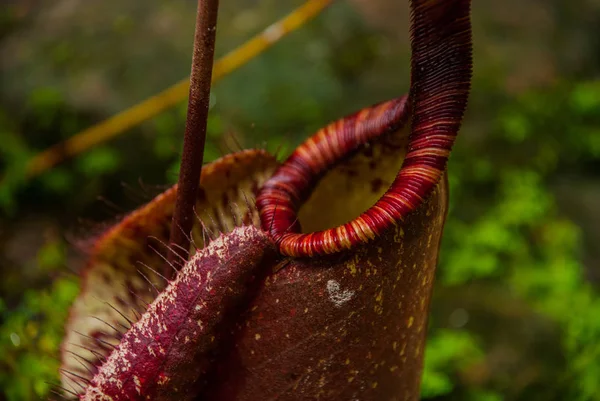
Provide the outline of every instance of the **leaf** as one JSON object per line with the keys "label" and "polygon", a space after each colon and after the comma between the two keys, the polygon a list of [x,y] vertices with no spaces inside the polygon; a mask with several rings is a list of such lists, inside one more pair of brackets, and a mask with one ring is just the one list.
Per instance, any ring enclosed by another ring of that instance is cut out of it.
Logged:
{"label": "leaf", "polygon": [[123,337],[119,345],[99,368],[97,373],[82,395],[81,399],[151,399],[155,401],[176,399],[183,400],[195,400],[196,390],[204,385],[214,362],[214,354],[221,348],[229,348],[235,338],[229,335],[233,324],[246,307],[245,303],[261,284],[273,261],[277,256],[276,247],[266,234],[253,226],[235,228],[230,234],[222,235],[196,254],[149,307],[142,317]]}
{"label": "leaf", "polygon": [[[120,334],[113,331],[112,327],[123,329],[129,325],[127,319],[134,322],[156,296],[153,286],[160,292],[167,284],[155,271],[160,271],[166,251],[165,245],[168,241],[171,220],[177,188],[175,186],[157,196],[154,200],[131,213],[92,242],[87,264],[82,273],[81,293],[72,306],[62,350],[62,364],[64,369],[87,378],[92,376],[81,364],[81,357],[89,360],[94,367],[99,365],[100,357],[108,355],[113,345],[119,344]],[[229,155],[205,166],[202,173],[200,193],[196,207],[198,219],[192,233],[195,244],[202,247],[207,236],[231,231],[239,224],[258,224],[258,217],[255,210],[251,208],[256,190],[271,173],[278,163],[264,151],[248,150]],[[62,375],[63,385],[67,388],[74,384],[73,377]],[[204,224],[208,233],[204,233],[200,221]]]}
{"label": "leaf", "polygon": [[121,161],[118,153],[114,150],[107,147],[99,147],[80,157],[78,161],[78,170],[88,177],[94,177],[115,171],[118,167]]}

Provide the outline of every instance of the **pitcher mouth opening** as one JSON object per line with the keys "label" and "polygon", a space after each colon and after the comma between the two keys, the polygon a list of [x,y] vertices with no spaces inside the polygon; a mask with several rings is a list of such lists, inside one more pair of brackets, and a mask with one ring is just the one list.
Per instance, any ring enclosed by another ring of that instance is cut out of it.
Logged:
{"label": "pitcher mouth opening", "polygon": [[[303,143],[280,167],[261,189],[257,198],[257,205],[260,213],[262,228],[271,234],[280,247],[282,254],[290,256],[306,256],[335,253],[374,238],[375,233],[396,222],[395,217],[375,208],[377,224],[375,230],[368,227],[373,224],[368,213],[380,199],[386,189],[390,188],[407,151],[410,108],[407,95],[365,109],[329,124]],[[323,208],[329,211],[323,214]]]}

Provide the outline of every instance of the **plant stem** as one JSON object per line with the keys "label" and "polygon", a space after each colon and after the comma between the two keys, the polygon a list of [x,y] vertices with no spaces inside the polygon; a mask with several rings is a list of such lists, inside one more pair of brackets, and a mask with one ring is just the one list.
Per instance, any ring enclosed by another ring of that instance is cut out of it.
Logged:
{"label": "plant stem", "polygon": [[171,250],[168,257],[169,262],[173,265],[181,265],[181,257],[187,260],[190,243],[189,237],[193,224],[193,209],[196,202],[203,157],[206,134],[213,63],[219,0],[198,0],[198,4],[190,82],[189,99],[182,157],[178,184],[177,197],[173,217],[170,236]]}

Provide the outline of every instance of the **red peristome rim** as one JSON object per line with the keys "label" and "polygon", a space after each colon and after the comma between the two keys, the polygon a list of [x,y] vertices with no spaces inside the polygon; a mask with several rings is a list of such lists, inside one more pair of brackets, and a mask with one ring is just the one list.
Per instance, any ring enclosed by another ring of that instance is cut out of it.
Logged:
{"label": "red peristome rim", "polygon": [[[297,212],[323,174],[335,164],[356,150],[363,144],[384,134],[397,131],[405,125],[409,117],[407,95],[403,97],[369,107],[332,123],[323,128],[297,148],[286,161],[262,187],[257,198],[257,204],[263,228],[270,233],[274,240],[279,244],[281,252],[290,256],[304,256],[315,253],[330,253],[333,245],[333,252],[347,247],[359,240],[336,234],[333,229],[311,234],[299,234],[300,226],[297,220]],[[298,252],[295,247],[294,241],[303,243]],[[333,240],[328,243],[322,236],[329,236]],[[339,246],[339,242],[344,242],[347,246]]]}
{"label": "red peristome rim", "polygon": [[470,0],[411,0],[411,40],[412,54],[410,95],[413,108],[411,130],[407,152],[400,171],[389,189],[371,208],[355,219],[338,227],[301,235],[297,217],[297,210],[326,170],[349,154],[360,145],[385,133],[398,129],[407,121],[408,110],[406,97],[379,104],[333,123],[318,132],[299,147],[264,185],[257,199],[262,225],[278,244],[282,254],[295,257],[332,254],[372,240],[387,228],[394,225],[423,203],[442,176],[453,144],[461,124],[469,95],[472,65],[472,52],[470,10]]}

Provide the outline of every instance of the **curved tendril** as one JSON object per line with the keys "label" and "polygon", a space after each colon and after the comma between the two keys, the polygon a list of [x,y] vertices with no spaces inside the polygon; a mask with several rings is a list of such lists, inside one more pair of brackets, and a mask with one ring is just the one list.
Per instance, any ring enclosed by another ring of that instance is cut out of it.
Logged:
{"label": "curved tendril", "polygon": [[[297,211],[320,177],[333,164],[346,156],[361,144],[391,130],[396,129],[407,111],[405,101],[401,112],[398,108],[403,99],[384,103],[332,124],[319,132],[298,148],[262,189],[257,200],[263,226],[279,244],[280,252],[288,256],[303,257],[319,254],[331,254],[370,241],[386,229],[400,221],[422,204],[435,187],[444,173],[450,152],[460,127],[468,100],[472,70],[472,48],[470,14],[470,0],[411,0],[411,46],[412,50],[410,102],[413,108],[411,129],[407,152],[401,168],[390,188],[372,207],[355,219],[341,226],[308,234],[301,234],[297,218]],[[357,125],[352,129],[345,120]],[[371,115],[377,109],[382,115]],[[394,117],[386,121],[386,113]]]}

